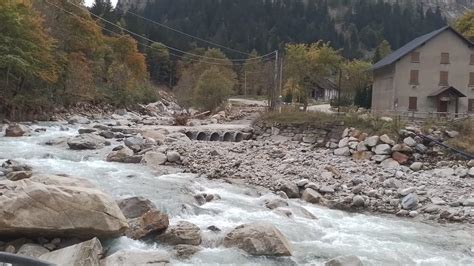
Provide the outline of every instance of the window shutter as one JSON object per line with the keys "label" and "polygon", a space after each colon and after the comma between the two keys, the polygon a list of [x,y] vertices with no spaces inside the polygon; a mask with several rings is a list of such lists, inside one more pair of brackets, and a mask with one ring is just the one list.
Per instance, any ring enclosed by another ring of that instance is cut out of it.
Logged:
{"label": "window shutter", "polygon": [[471,54],[470,57],[470,65],[474,65],[474,54]]}
{"label": "window shutter", "polygon": [[469,77],[469,86],[474,86],[474,72],[470,72]]}
{"label": "window shutter", "polygon": [[420,53],[418,52],[412,52],[411,55],[411,62],[414,63],[419,63],[420,61]]}
{"label": "window shutter", "polygon": [[474,99],[469,99],[468,102],[468,112],[470,113],[474,113]]}
{"label": "window shutter", "polygon": [[448,80],[449,72],[447,71],[440,71],[440,80],[439,85],[444,86],[448,86]]}
{"label": "window shutter", "polygon": [[416,111],[417,109],[417,97],[409,97],[409,108],[408,106],[409,111]]}
{"label": "window shutter", "polygon": [[419,70],[411,70],[410,73],[410,84],[414,85],[418,85],[419,83]]}
{"label": "window shutter", "polygon": [[448,53],[441,53],[441,64],[449,64],[450,62],[450,54]]}

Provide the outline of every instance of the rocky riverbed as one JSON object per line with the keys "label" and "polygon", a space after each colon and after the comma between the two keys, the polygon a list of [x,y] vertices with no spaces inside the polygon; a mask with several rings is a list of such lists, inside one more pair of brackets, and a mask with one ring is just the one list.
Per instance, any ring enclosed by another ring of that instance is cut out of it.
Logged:
{"label": "rocky riverbed", "polygon": [[[279,138],[258,141],[226,142],[191,141],[185,134],[142,125],[125,114],[118,119],[93,121],[76,117],[74,121],[40,125],[12,126],[9,131],[21,137],[0,137],[0,157],[3,177],[1,202],[2,207],[0,238],[3,250],[36,257],[56,263],[65,254],[95,254],[96,262],[105,265],[138,265],[154,261],[156,265],[188,263],[203,264],[249,263],[286,265],[311,263],[333,265],[342,262],[368,265],[433,263],[438,264],[473,264],[473,178],[469,172],[470,162],[445,162],[434,168],[428,167],[414,171],[408,167],[387,168],[370,161],[355,161],[349,157],[335,156],[333,150]],[[365,215],[369,213],[389,213],[390,217]],[[427,225],[419,221],[433,221]],[[459,169],[469,169],[466,174]],[[325,207],[349,211],[332,210]]]}

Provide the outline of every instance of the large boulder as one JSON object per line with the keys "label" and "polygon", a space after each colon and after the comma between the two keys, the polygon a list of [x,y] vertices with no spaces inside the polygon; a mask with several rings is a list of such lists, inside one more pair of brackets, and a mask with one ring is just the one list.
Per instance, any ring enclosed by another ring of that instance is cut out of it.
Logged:
{"label": "large boulder", "polygon": [[139,134],[136,136],[127,138],[124,140],[124,144],[129,148],[135,152],[138,152],[147,149],[151,148],[157,144],[155,140],[150,138],[144,138]]}
{"label": "large boulder", "polygon": [[286,195],[290,198],[299,198],[300,196],[299,189],[296,183],[294,183],[289,181],[284,180],[280,181],[280,190],[286,193]]}
{"label": "large boulder", "polygon": [[150,266],[164,266],[170,264],[170,256],[167,252],[163,251],[156,250],[150,251],[128,250],[121,250],[101,260],[101,266],[141,266],[145,265]]}
{"label": "large boulder", "polygon": [[200,228],[194,224],[185,221],[181,221],[174,225],[169,227],[164,234],[158,235],[156,239],[161,242],[171,245],[177,245],[181,244],[190,245],[200,245],[202,240],[200,232]]}
{"label": "large boulder", "polygon": [[0,209],[3,213],[0,217],[0,237],[10,237],[27,236],[36,237],[40,235],[46,237],[75,237],[86,239],[93,237],[114,237],[122,235],[128,226],[124,216],[113,199],[99,190],[93,188],[64,185],[48,185],[29,179],[14,181],[5,180],[0,182]]}
{"label": "large boulder", "polygon": [[44,254],[39,257],[39,259],[58,265],[87,266],[100,266],[100,257],[103,251],[102,246],[100,242],[97,238],[93,238],[93,239],[68,247]]}
{"label": "large boulder", "polygon": [[236,247],[252,255],[263,256],[291,256],[292,249],[290,244],[283,234],[275,227],[271,224],[264,222],[240,225],[227,234],[224,240],[224,246],[228,247]]}
{"label": "large boulder", "polygon": [[133,157],[134,156],[134,152],[130,149],[128,147],[122,146],[121,145],[116,147],[113,151],[108,154],[106,160],[109,162],[115,162],[128,163],[133,162],[132,156]]}
{"label": "large boulder", "polygon": [[303,193],[301,198],[305,201],[310,203],[317,204],[323,201],[324,198],[323,197],[320,193],[311,188],[306,188]]}
{"label": "large boulder", "polygon": [[21,246],[16,254],[30,257],[34,258],[38,258],[42,255],[51,251],[42,246],[37,244],[29,243],[27,243]]}
{"label": "large boulder", "polygon": [[403,209],[408,210],[415,209],[418,205],[418,199],[416,194],[412,193],[410,193],[403,198],[401,202],[401,205]]}
{"label": "large boulder", "polygon": [[166,230],[169,224],[169,220],[167,215],[163,213],[158,210],[152,210],[148,212],[137,218],[130,219],[128,222],[129,224],[129,228],[126,232],[126,235],[130,238],[137,240],[156,235]]}
{"label": "large boulder", "polygon": [[145,198],[141,197],[132,197],[128,198],[122,199],[117,202],[119,207],[126,218],[130,219],[137,218],[152,210],[156,210],[156,206],[149,200]]}
{"label": "large boulder", "polygon": [[68,139],[67,143],[70,149],[75,150],[92,150],[100,148],[102,148],[108,142],[103,137],[93,134],[82,134]]}
{"label": "large boulder", "polygon": [[12,181],[17,181],[29,178],[32,176],[32,172],[30,171],[14,171],[16,172],[11,172],[7,174],[6,178]]}
{"label": "large boulder", "polygon": [[5,136],[8,137],[20,137],[30,132],[30,130],[29,128],[25,126],[20,124],[15,123],[13,124],[9,124],[5,131]]}
{"label": "large boulder", "polygon": [[332,259],[324,263],[324,266],[363,266],[363,264],[361,260],[356,256],[350,255],[352,256],[340,256]]}
{"label": "large boulder", "polygon": [[380,144],[376,146],[374,152],[378,155],[387,155],[391,154],[392,150],[391,151],[391,146],[387,144]]}
{"label": "large boulder", "polygon": [[141,161],[142,164],[145,164],[151,166],[156,166],[163,165],[167,162],[167,158],[166,154],[159,152],[149,151],[151,152],[147,152],[143,157]]}

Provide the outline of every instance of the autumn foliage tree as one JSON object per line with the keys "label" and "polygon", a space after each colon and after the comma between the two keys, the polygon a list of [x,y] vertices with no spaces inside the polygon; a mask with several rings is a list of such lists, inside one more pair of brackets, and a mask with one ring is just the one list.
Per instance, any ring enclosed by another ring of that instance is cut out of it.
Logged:
{"label": "autumn foliage tree", "polygon": [[455,25],[455,26],[458,31],[469,39],[474,42],[474,10],[468,11],[465,15],[458,19]]}

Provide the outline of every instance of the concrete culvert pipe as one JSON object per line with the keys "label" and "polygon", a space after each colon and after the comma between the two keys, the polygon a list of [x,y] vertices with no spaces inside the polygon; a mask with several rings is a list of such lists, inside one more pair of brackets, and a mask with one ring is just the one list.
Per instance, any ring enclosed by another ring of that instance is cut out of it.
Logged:
{"label": "concrete culvert pipe", "polygon": [[197,135],[196,140],[201,141],[205,141],[207,138],[207,134],[204,132],[199,132]]}
{"label": "concrete culvert pipe", "polygon": [[233,140],[233,134],[230,132],[226,132],[223,136],[223,141],[228,142],[232,142]]}
{"label": "concrete culvert pipe", "polygon": [[184,134],[191,140],[194,140],[195,134],[193,132],[189,131]]}
{"label": "concrete culvert pipe", "polygon": [[234,138],[235,142],[241,142],[243,139],[243,134],[239,132],[236,133]]}
{"label": "concrete culvert pipe", "polygon": [[218,141],[220,140],[220,136],[219,133],[215,132],[213,133],[212,133],[210,137],[210,141]]}

